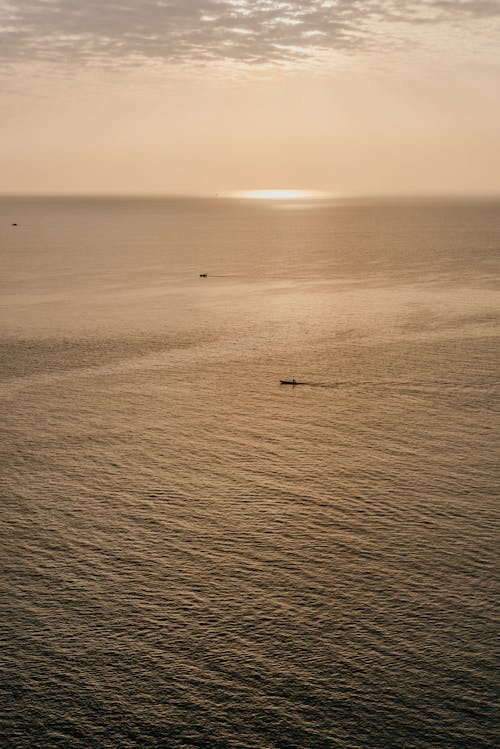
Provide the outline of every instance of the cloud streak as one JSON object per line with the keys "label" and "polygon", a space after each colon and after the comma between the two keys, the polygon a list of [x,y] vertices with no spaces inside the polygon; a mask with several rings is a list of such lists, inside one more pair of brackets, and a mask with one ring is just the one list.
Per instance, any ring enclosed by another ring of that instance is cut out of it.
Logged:
{"label": "cloud streak", "polygon": [[351,52],[369,47],[385,24],[428,24],[461,23],[500,17],[500,0],[362,0],[217,0],[0,0],[0,60],[4,63],[43,62],[116,64],[125,62],[138,63],[149,60],[170,63],[216,62],[227,61],[248,64],[291,62],[333,52]]}

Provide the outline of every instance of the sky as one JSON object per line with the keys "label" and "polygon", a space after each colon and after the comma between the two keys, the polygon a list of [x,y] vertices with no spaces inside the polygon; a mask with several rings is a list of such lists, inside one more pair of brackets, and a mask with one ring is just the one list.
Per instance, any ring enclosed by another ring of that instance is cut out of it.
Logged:
{"label": "sky", "polygon": [[294,189],[320,191],[339,196],[435,194],[500,194],[500,0],[0,0],[0,193],[216,195],[255,190]]}

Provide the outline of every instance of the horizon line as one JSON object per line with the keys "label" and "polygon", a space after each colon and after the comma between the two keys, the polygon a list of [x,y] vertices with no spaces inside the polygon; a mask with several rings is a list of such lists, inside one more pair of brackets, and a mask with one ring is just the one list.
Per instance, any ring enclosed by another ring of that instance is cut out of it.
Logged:
{"label": "horizon line", "polygon": [[259,202],[269,202],[278,200],[293,201],[321,201],[344,200],[372,199],[453,198],[500,198],[500,190],[432,190],[375,193],[365,192],[340,194],[323,190],[306,189],[298,191],[303,195],[288,195],[282,198],[275,197],[259,200],[249,196],[250,193],[266,192],[262,190],[245,190],[217,191],[200,193],[194,192],[165,192],[73,191],[62,192],[58,191],[16,191],[8,192],[0,191],[0,198],[104,198],[117,199],[121,198],[140,199],[190,199]]}

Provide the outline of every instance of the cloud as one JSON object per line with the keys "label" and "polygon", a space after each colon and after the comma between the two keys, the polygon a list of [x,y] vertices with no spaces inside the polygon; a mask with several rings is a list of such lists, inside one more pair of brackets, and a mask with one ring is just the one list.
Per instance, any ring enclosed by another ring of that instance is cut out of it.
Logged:
{"label": "cloud", "polygon": [[229,61],[251,64],[291,61],[333,51],[348,52],[366,48],[379,33],[381,25],[393,22],[409,24],[439,24],[453,22],[469,23],[473,20],[500,17],[500,0],[336,0],[0,0],[0,60],[5,63],[44,61],[48,62],[110,64],[151,60],[171,63]]}

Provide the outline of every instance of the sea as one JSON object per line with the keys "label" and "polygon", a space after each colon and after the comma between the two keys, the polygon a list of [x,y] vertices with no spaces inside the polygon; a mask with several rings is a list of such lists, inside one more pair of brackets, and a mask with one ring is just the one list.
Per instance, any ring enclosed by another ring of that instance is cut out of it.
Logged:
{"label": "sea", "polygon": [[500,746],[497,718],[498,548],[500,353],[500,200],[495,198],[266,200],[123,197],[4,197],[0,198],[0,414],[2,610],[0,747],[16,749],[488,749]]}

